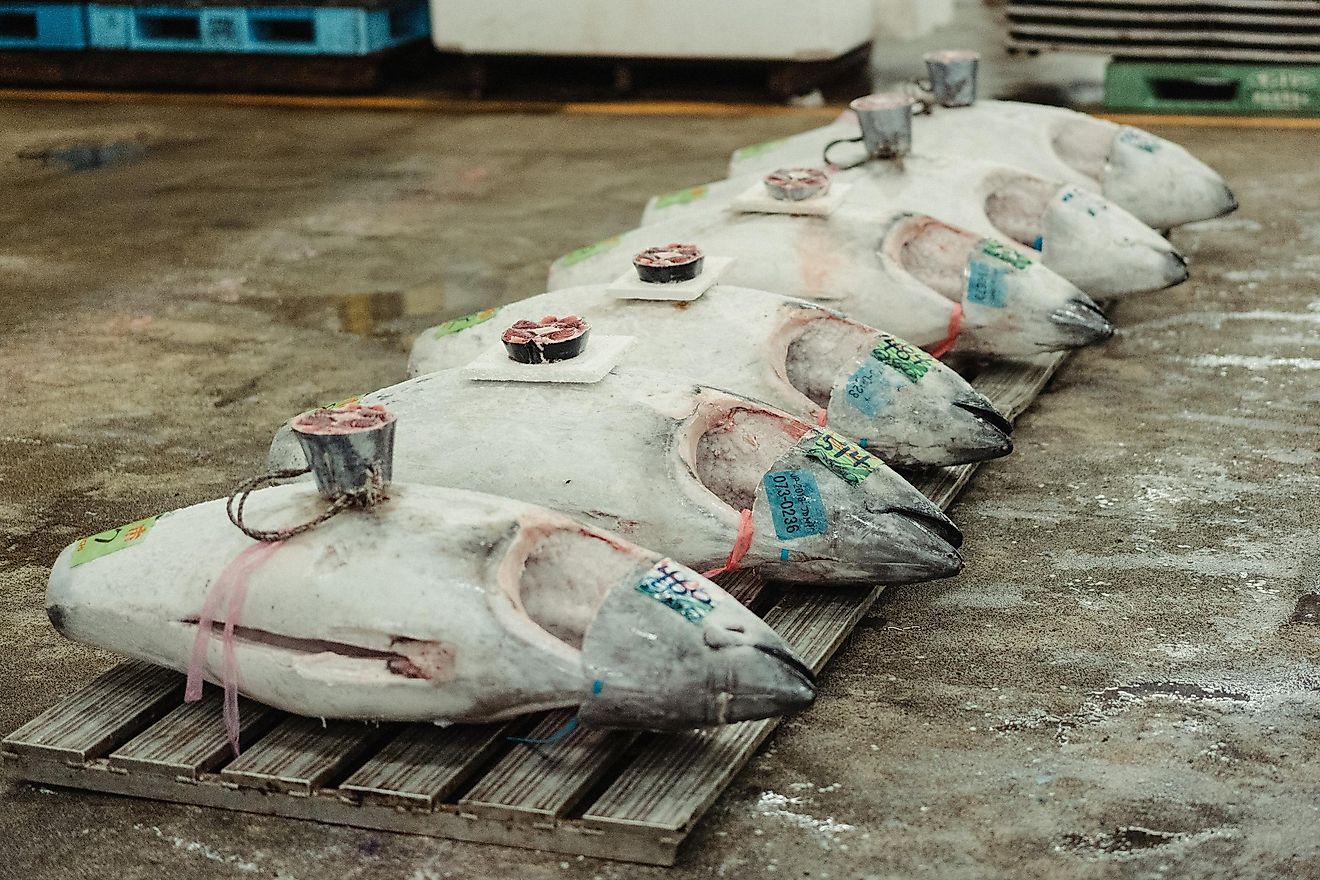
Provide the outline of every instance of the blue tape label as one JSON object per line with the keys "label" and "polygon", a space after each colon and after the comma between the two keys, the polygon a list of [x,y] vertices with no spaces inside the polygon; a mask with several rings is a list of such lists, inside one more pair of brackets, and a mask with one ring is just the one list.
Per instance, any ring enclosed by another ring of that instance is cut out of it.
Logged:
{"label": "blue tape label", "polygon": [[1153,154],[1159,149],[1159,141],[1153,136],[1148,133],[1136,128],[1125,127],[1120,133],[1119,139],[1123,142],[1145,152]]}
{"label": "blue tape label", "polygon": [[659,561],[642,579],[636,587],[637,591],[656,600],[678,613],[692,623],[700,623],[713,607],[713,599],[704,587],[702,580],[696,573],[666,558]]}
{"label": "blue tape label", "polygon": [[874,359],[868,358],[848,379],[846,385],[847,399],[851,405],[866,416],[875,417],[891,403],[896,386],[891,380],[891,372]]}
{"label": "blue tape label", "polygon": [[810,472],[802,470],[770,471],[763,479],[777,536],[782,540],[792,540],[813,535],[825,534],[827,529],[826,513],[817,482]]}
{"label": "blue tape label", "polygon": [[981,255],[976,255],[969,263],[968,268],[966,301],[970,303],[995,308],[1004,308],[1007,304],[1007,292],[1004,280],[1007,270],[1004,266],[994,264]]}

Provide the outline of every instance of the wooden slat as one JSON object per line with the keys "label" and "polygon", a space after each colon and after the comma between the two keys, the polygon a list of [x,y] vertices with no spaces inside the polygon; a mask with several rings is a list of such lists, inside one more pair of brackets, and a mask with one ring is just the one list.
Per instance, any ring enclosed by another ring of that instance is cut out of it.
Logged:
{"label": "wooden slat", "polygon": [[102,756],[156,721],[181,699],[184,678],[176,672],[140,662],[130,662],[118,665],[66,699],[21,727],[2,742],[5,751],[50,759],[80,763]]}
{"label": "wooden slat", "polygon": [[1320,62],[1320,49],[1294,50],[1227,47],[1223,46],[1209,47],[1173,45],[1146,45],[1114,41],[1069,40],[1054,36],[1033,36],[1010,30],[1008,46],[1015,49],[1083,52],[1116,56],[1126,59],[1145,59],[1192,62],[1222,61],[1229,62],[1252,62],[1312,64]]}
{"label": "wooden slat", "polygon": [[1134,25],[1123,27],[1110,27],[1099,24],[1093,25],[1014,21],[1010,25],[1014,34],[1028,37],[1111,42],[1130,41],[1176,45],[1208,43],[1239,48],[1281,48],[1305,50],[1320,45],[1320,34],[1301,32],[1295,29],[1287,33],[1277,33],[1251,30],[1179,29]]}
{"label": "wooden slat", "polygon": [[755,608],[757,601],[764,591],[765,585],[764,579],[755,569],[739,569],[726,574],[717,576],[713,579],[717,584],[746,607]]}
{"label": "wooden slat", "polygon": [[[607,771],[637,736],[631,732],[578,728],[561,740],[545,745],[518,745],[496,764],[459,802],[465,811],[500,817],[535,817],[548,819],[565,815],[591,785]],[[555,736],[576,714],[568,709],[550,713],[526,735],[530,739],[543,739]]]}
{"label": "wooden slat", "polygon": [[[131,771],[194,779],[201,773],[212,771],[232,755],[222,719],[222,691],[209,686],[200,701],[181,704],[159,721],[109,755],[110,766]],[[261,704],[240,699],[240,746],[248,746],[251,740],[274,724],[282,714]]]}
{"label": "wooden slat", "polygon": [[378,753],[369,759],[338,787],[340,791],[367,802],[432,809],[463,785],[502,746],[515,723],[483,725],[456,725],[446,728],[422,724],[410,725]]}
{"label": "wooden slat", "polygon": [[1298,9],[1288,13],[1234,10],[1210,11],[1189,8],[1161,10],[1108,9],[1079,4],[1068,6],[1050,6],[1037,4],[1013,3],[1008,10],[1009,21],[1015,22],[1030,18],[1068,21],[1111,22],[1129,23],[1139,27],[1149,23],[1192,25],[1203,25],[1209,27],[1240,25],[1292,26],[1315,27],[1320,24],[1320,6]]}
{"label": "wooden slat", "polygon": [[[778,718],[650,739],[637,757],[583,815],[583,822],[596,827],[642,827],[674,833],[690,828],[704,813],[778,723]],[[809,666],[819,672],[877,598],[883,588],[869,590],[805,589],[790,591],[765,618]]]}
{"label": "wooden slat", "polygon": [[309,795],[333,776],[345,770],[393,729],[358,722],[340,721],[323,722],[319,719],[290,717],[219,772],[222,781],[245,787],[303,795]]}

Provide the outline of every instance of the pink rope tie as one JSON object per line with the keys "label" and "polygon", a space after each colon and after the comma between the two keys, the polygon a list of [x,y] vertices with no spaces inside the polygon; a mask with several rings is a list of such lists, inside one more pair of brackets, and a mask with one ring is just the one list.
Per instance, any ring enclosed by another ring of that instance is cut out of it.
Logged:
{"label": "pink rope tie", "polygon": [[828,411],[824,408],[820,408],[816,410],[815,415],[816,421],[819,427],[827,427],[828,421]]}
{"label": "pink rope tie", "polygon": [[963,308],[961,303],[954,303],[948,326],[948,334],[946,338],[931,348],[928,353],[937,358],[941,358],[953,348],[960,333],[963,316]]}
{"label": "pink rope tie", "polygon": [[740,513],[740,518],[737,536],[728,558],[723,566],[703,573],[703,577],[709,578],[735,570],[750,548],[753,538],[752,511],[744,508]]}
{"label": "pink rope tie", "polygon": [[262,541],[251,544],[230,561],[207,591],[199,618],[188,668],[184,702],[195,702],[201,698],[203,689],[203,674],[207,664],[208,649],[218,607],[227,597],[222,639],[223,665],[221,678],[224,691],[223,718],[227,739],[236,757],[240,751],[240,724],[238,702],[238,673],[234,630],[238,623],[247,594],[251,576],[282,544]]}

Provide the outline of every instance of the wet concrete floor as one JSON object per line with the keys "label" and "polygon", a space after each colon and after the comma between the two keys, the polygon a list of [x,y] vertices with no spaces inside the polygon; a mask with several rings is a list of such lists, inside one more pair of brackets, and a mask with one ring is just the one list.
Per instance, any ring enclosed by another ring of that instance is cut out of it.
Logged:
{"label": "wet concrete floor", "polygon": [[[1194,266],[1191,283],[1117,306],[1122,332],[1109,345],[1077,355],[1020,423],[1017,453],[984,468],[952,514],[969,535],[960,579],[890,591],[828,668],[815,708],[787,722],[719,802],[671,871],[7,784],[0,788],[0,866],[30,880],[71,877],[618,878],[628,877],[977,878],[1320,877],[1320,604],[1320,453],[1320,180],[1313,131],[1164,129],[1228,175],[1244,205],[1238,214],[1174,233]],[[42,600],[47,567],[65,543],[97,529],[220,495],[261,468],[270,434],[292,412],[401,379],[410,336],[438,320],[540,291],[550,259],[635,224],[647,195],[719,177],[730,149],[814,125],[813,118],[770,115],[725,119],[395,114],[0,104],[0,376],[9,414],[0,434],[0,724],[6,732],[115,662],[109,654],[62,641],[46,623]]]}

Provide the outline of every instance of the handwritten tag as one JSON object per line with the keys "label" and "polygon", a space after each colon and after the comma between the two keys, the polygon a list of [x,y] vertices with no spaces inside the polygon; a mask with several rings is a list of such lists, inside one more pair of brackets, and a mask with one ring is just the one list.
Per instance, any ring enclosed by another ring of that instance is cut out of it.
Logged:
{"label": "handwritten tag", "polygon": [[[895,388],[890,377],[891,373],[869,356],[848,379],[845,388],[848,401],[853,407],[868,417],[874,417],[890,405]],[[901,383],[901,379],[896,380]]]}
{"label": "handwritten tag", "polygon": [[156,515],[124,525],[118,528],[101,532],[78,541],[70,558],[70,567],[77,566],[142,543],[160,516]]}
{"label": "handwritten tag", "polygon": [[702,583],[701,576],[667,558],[661,560],[645,575],[636,587],[637,592],[647,595],[678,613],[692,623],[700,623],[713,607],[713,599]]}
{"label": "handwritten tag", "polygon": [[871,355],[874,359],[895,369],[915,384],[936,364],[936,360],[924,351],[899,339],[882,334],[878,345],[872,350]]}
{"label": "handwritten tag", "polygon": [[763,479],[777,536],[782,540],[793,540],[827,533],[827,517],[815,477],[808,471],[803,470],[769,471]]}
{"label": "handwritten tag", "polygon": [[1007,270],[1004,266],[994,264],[981,255],[975,255],[969,263],[967,274],[966,301],[971,304],[981,305],[993,308],[1004,308],[1007,304],[1007,292],[1004,280]]}
{"label": "handwritten tag", "polygon": [[435,328],[433,338],[440,338],[457,333],[490,320],[501,310],[497,307],[471,314],[442,323]]}
{"label": "handwritten tag", "polygon": [[851,485],[858,485],[878,469],[879,461],[860,447],[833,431],[822,430],[810,447],[805,450],[806,455],[819,461],[827,466],[831,471]]}

